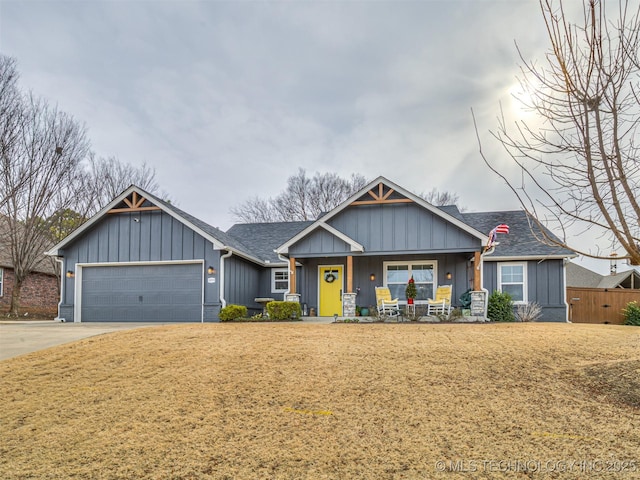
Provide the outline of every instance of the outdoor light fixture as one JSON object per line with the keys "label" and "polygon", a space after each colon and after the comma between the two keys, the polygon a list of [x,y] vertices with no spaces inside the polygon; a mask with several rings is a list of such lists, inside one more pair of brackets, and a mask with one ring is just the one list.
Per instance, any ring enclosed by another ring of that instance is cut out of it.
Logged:
{"label": "outdoor light fixture", "polygon": [[376,277],[374,273],[371,273],[370,276],[370,281],[373,281],[371,282],[375,281]]}
{"label": "outdoor light fixture", "polygon": [[446,278],[447,280],[451,280],[452,278],[452,274],[451,272],[447,272],[446,274]]}
{"label": "outdoor light fixture", "polygon": [[66,273],[66,277],[69,278],[74,278],[74,276],[75,276],[73,271],[69,270]]}
{"label": "outdoor light fixture", "polygon": [[214,275],[216,272],[215,268],[213,266],[209,266],[207,270],[207,273],[210,275]]}

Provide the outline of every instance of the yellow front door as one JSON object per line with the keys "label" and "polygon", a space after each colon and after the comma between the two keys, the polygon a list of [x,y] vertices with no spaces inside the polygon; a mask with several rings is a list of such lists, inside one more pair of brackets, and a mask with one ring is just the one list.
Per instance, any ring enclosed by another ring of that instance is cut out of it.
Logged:
{"label": "yellow front door", "polygon": [[319,269],[319,316],[333,316],[336,314],[342,317],[343,266],[340,265],[336,266],[321,266]]}

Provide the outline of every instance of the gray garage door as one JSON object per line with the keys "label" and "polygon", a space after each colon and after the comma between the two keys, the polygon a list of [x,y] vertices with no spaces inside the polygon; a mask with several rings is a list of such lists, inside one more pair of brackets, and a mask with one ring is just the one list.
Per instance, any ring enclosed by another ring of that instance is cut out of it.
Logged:
{"label": "gray garage door", "polygon": [[82,287],[81,322],[200,322],[202,318],[202,264],[171,264],[165,265],[108,266],[85,267],[82,270]]}

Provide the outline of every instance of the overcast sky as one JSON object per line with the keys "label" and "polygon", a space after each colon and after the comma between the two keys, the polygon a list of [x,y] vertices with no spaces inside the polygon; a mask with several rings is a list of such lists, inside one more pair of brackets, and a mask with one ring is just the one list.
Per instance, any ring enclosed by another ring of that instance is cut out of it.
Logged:
{"label": "overcast sky", "polygon": [[418,194],[435,188],[458,193],[461,205],[473,212],[520,208],[514,196],[481,161],[470,111],[475,109],[487,155],[501,168],[509,169],[508,159],[486,132],[495,128],[500,102],[508,116],[516,115],[517,105],[509,95],[516,90],[519,61],[514,40],[527,58],[541,58],[547,47],[544,26],[536,0],[414,1],[30,1],[0,0],[0,52],[17,58],[22,86],[49,100],[87,125],[94,152],[137,165],[146,162],[156,169],[158,182],[180,208],[225,231],[234,223],[228,209],[250,198],[274,196],[284,189],[286,178],[301,168],[314,172],[361,173],[369,180],[381,175]]}

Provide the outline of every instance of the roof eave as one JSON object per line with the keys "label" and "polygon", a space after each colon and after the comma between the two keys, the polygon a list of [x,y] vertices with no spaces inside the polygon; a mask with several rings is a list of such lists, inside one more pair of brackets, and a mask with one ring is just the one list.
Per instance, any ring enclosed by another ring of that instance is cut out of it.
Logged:
{"label": "roof eave", "polygon": [[[93,225],[103,218],[114,206],[118,204],[135,191],[148,198],[154,196],[138,187],[132,185],[123,192],[81,226],[44,254],[51,256],[60,256],[60,250],[70,243]],[[215,237],[200,228],[168,207],[162,202],[154,202],[154,204],[164,212],[185,225],[203,237],[211,242],[216,250],[224,250],[231,251],[236,255],[244,258],[260,265],[265,265],[265,262],[235,248],[224,244]]]}
{"label": "roof eave", "polygon": [[573,254],[566,254],[562,255],[512,255],[496,256],[494,255],[482,256],[483,261],[511,261],[534,260],[560,260],[577,257],[579,255]]}
{"label": "roof eave", "polygon": [[70,243],[96,223],[111,209],[134,191],[145,192],[137,187],[132,185],[115,198],[98,212],[70,234],[49,250],[45,252],[45,255],[52,256],[60,256],[60,250]]}
{"label": "roof eave", "polygon": [[313,231],[322,223],[326,224],[326,221],[330,219],[351,205],[356,200],[372,188],[382,182],[431,212],[455,225],[480,240],[482,244],[486,244],[490,240],[488,236],[479,231],[467,224],[432,205],[428,202],[401,187],[382,176],[379,176],[332,210],[313,223],[276,249],[275,252],[281,254],[288,254],[288,248]]}

